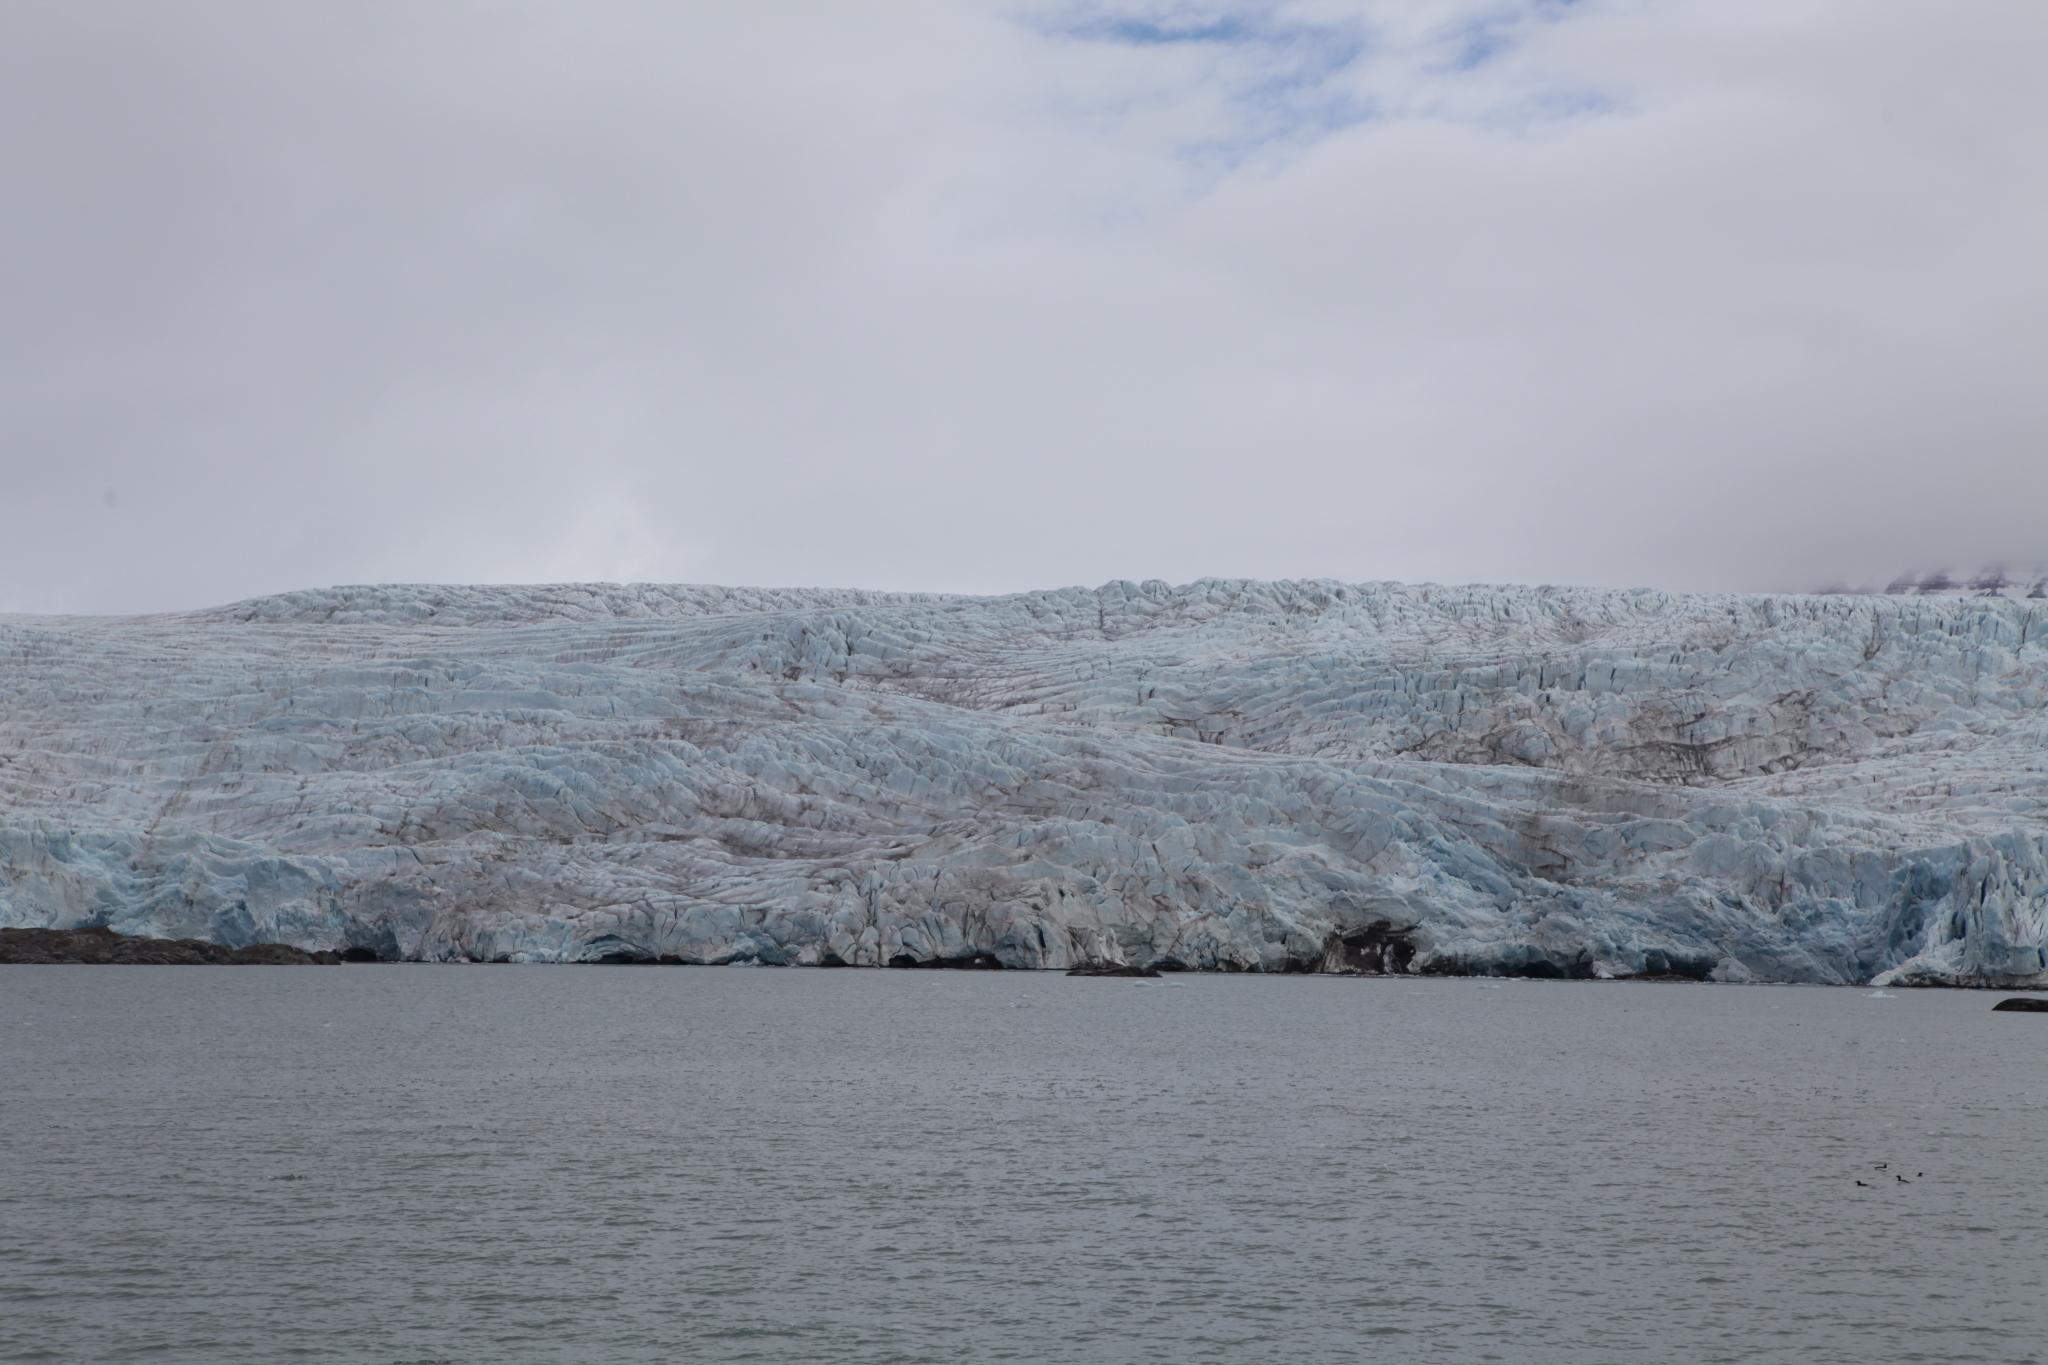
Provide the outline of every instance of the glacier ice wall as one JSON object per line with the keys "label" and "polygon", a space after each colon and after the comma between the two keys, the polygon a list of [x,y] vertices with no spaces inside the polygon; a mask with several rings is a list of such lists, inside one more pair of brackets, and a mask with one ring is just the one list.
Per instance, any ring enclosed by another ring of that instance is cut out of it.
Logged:
{"label": "glacier ice wall", "polygon": [[2048,984],[2048,602],[1916,597],[1682,595],[1642,591],[1203,580],[993,597],[665,586],[359,587],[286,594],[206,612],[139,618],[0,617],[0,923],[376,950],[389,958],[517,961],[619,959],[872,965],[976,961],[1042,969],[1099,961],[1228,970],[1379,970],[2001,985]]}

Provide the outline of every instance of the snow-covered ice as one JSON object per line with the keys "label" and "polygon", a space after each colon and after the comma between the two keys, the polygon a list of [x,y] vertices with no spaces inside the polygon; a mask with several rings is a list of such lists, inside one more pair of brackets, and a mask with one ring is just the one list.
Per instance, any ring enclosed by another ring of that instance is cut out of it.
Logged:
{"label": "snow-covered ice", "polygon": [[954,960],[1051,969],[1083,963],[1250,970],[1343,970],[2001,985],[2048,984],[2048,600],[1925,596],[1745,596],[1576,589],[1203,580],[993,597],[663,586],[357,587],[287,594],[200,613],[132,618],[0,617],[0,923],[376,950],[408,958],[886,964]]}

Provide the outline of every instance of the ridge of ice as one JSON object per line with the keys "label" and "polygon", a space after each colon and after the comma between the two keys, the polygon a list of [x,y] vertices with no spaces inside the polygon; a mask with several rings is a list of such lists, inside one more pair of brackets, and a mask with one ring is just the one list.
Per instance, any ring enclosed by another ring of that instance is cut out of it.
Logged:
{"label": "ridge of ice", "polygon": [[995,958],[1014,968],[1126,963],[1255,970],[1406,970],[2011,986],[2048,984],[2048,601],[1929,596],[1749,596],[1564,588],[1158,580],[996,597],[659,585],[369,586],[284,594],[203,612],[131,618],[0,618],[0,921],[454,959],[583,960],[612,956],[775,963]]}

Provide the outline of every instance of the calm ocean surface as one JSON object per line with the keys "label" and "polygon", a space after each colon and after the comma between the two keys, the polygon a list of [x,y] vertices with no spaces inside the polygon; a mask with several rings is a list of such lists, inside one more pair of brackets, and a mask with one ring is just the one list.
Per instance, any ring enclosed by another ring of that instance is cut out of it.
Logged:
{"label": "calm ocean surface", "polygon": [[1129,1361],[2048,1361],[2048,1016],[1991,1012],[1993,993],[1426,979],[1187,977],[1155,982],[1004,973],[385,965],[332,968],[0,967],[0,1360],[184,1362]]}

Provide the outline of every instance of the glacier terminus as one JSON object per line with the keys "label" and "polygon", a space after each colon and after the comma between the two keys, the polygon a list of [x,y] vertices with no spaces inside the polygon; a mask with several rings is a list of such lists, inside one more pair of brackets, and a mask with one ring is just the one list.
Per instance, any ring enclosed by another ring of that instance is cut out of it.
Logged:
{"label": "glacier terminus", "polygon": [[209,611],[140,617],[0,617],[0,924],[372,952],[385,959],[1366,972],[2048,987],[2048,601],[1990,596],[1727,595],[1588,589],[1204,580],[1178,587],[1154,581],[993,597],[656,585],[371,586],[288,593]]}

